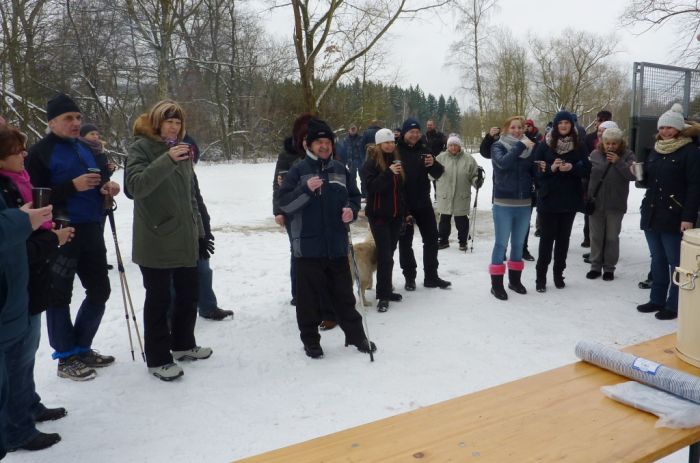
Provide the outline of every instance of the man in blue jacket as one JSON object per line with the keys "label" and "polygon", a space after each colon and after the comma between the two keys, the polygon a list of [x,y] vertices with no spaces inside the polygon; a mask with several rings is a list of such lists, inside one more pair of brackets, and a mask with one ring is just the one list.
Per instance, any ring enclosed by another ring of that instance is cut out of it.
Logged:
{"label": "man in blue jacket", "polygon": [[337,320],[346,337],[346,345],[353,345],[366,354],[377,349],[367,338],[362,325],[362,318],[355,308],[355,301],[348,258],[348,226],[356,217],[360,207],[360,194],[347,169],[343,164],[332,159],[334,133],[326,123],[317,119],[310,119],[305,141],[306,157],[290,168],[279,191],[279,203],[284,214],[291,219],[291,231],[292,251],[296,259],[297,281],[297,321],[306,355],[312,358],[319,358],[323,356],[318,329],[321,320],[320,303],[322,291],[327,290],[334,304]]}
{"label": "man in blue jacket", "polygon": [[[105,197],[110,197],[120,193],[118,184],[108,180],[109,174],[106,164],[97,160],[88,146],[79,140],[82,116],[80,109],[70,97],[64,94],[59,94],[47,103],[47,116],[50,133],[30,148],[25,164],[33,186],[52,188],[51,200],[55,214],[67,217],[75,231],[75,237],[71,242],[61,247],[51,270],[50,305],[47,309],[47,326],[50,345],[55,351],[52,358],[59,360],[57,376],[78,381],[93,379],[96,375],[94,368],[108,366],[114,362],[114,357],[101,355],[91,348],[93,339],[99,327],[110,292],[110,286],[107,272],[106,251],[101,223],[104,212]],[[86,291],[86,298],[82,303],[73,324],[70,311],[74,277],[76,273]]]}

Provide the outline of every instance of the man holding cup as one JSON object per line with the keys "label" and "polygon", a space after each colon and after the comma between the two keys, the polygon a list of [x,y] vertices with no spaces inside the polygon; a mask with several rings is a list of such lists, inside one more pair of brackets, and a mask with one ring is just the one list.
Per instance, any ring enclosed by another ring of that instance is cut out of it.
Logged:
{"label": "man holding cup", "polygon": [[[58,376],[78,381],[93,379],[96,375],[94,368],[108,366],[114,362],[114,357],[100,354],[91,348],[93,339],[99,327],[110,292],[110,286],[107,274],[106,251],[101,225],[104,197],[117,195],[120,189],[118,184],[108,180],[106,165],[99,165],[90,148],[78,139],[82,120],[81,110],[71,98],[64,94],[59,94],[48,102],[46,111],[50,133],[29,149],[26,165],[33,185],[39,188],[51,188],[51,199],[54,209],[54,215],[67,217],[75,230],[75,236],[72,241],[61,247],[51,270],[50,304],[47,310],[47,325],[50,344],[54,350],[53,358],[58,360]],[[70,312],[73,282],[76,273],[87,292],[73,323]]]}

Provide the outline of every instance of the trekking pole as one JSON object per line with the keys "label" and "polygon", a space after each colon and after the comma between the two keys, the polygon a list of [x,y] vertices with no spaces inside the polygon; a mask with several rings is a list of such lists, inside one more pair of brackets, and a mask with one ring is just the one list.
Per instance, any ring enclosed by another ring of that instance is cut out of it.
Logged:
{"label": "trekking pole", "polygon": [[478,197],[480,189],[481,188],[477,188],[474,202],[472,210],[472,222],[471,220],[472,230],[470,236],[471,243],[470,252],[473,253],[474,245],[474,239],[476,232],[476,225],[477,211]]}
{"label": "trekking pole", "polygon": [[132,360],[135,361],[135,357],[131,329],[129,318],[129,313],[128,306],[131,310],[131,316],[134,326],[143,361],[146,362],[145,354],[138,326],[129,289],[122,258],[118,242],[115,222],[114,217],[114,210],[116,210],[116,204],[113,200],[110,206],[107,210],[107,214],[112,232],[115,248],[117,260],[117,267],[119,272],[121,289],[129,338]]}
{"label": "trekking pole", "polygon": [[[352,239],[352,234],[350,228],[350,224],[346,224],[346,228],[348,235],[348,241],[353,269],[356,288],[357,292],[356,304],[356,308],[358,301],[362,302],[362,296],[360,278],[357,264]],[[374,358],[372,350],[372,345],[369,333],[367,311],[367,310],[363,303],[363,322],[369,351],[370,361],[374,363]]]}

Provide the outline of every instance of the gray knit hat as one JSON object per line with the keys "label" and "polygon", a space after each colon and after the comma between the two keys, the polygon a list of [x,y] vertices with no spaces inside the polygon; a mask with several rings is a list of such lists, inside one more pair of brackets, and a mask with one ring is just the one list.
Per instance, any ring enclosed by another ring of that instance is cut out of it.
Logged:
{"label": "gray knit hat", "polygon": [[672,127],[678,130],[678,131],[682,131],[685,127],[685,123],[683,113],[683,108],[680,103],[675,103],[671,108],[660,116],[657,123],[657,129],[660,129],[662,127]]}

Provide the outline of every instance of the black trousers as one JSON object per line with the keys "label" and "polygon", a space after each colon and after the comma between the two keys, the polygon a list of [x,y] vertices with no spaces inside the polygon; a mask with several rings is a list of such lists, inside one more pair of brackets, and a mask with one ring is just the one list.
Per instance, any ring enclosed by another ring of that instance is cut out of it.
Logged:
{"label": "black trousers", "polygon": [[345,256],[337,259],[319,258],[297,258],[297,303],[296,307],[297,321],[300,332],[300,337],[304,345],[314,345],[319,343],[320,337],[318,326],[322,320],[321,307],[321,297],[324,291],[327,291],[334,303],[333,307],[336,315],[336,320],[345,334],[347,342],[355,345],[366,338],[362,324],[362,318],[355,306],[356,301],[353,292],[353,284],[348,260]]}
{"label": "black trousers", "polygon": [[[144,346],[148,367],[157,367],[173,362],[171,351],[179,351],[193,349],[196,345],[194,331],[197,314],[198,290],[198,275],[196,267],[183,267],[171,269],[161,269],[151,268],[140,266],[144,287],[146,291],[143,316],[144,320]],[[171,305],[171,287],[174,287],[175,294],[170,327],[169,329],[167,313]]]}
{"label": "black trousers", "polygon": [[584,227],[583,229],[584,241],[590,241],[590,230],[589,219],[589,215],[584,213]]}
{"label": "black trousers", "polygon": [[384,219],[369,219],[370,228],[375,241],[377,254],[377,272],[376,299],[388,299],[392,293],[392,277],[394,261],[393,256],[397,246],[401,226],[403,219],[402,217],[387,221]]}
{"label": "black trousers", "polygon": [[431,204],[429,207],[412,211],[411,214],[413,216],[415,225],[405,227],[404,233],[400,236],[399,241],[400,265],[404,275],[407,278],[415,279],[417,274],[417,265],[412,247],[414,231],[415,226],[417,226],[421,234],[423,245],[423,257],[424,279],[438,278],[438,231],[434,211]]}
{"label": "black trousers", "polygon": [[574,220],[576,213],[549,213],[539,212],[541,236],[540,237],[538,258],[536,266],[538,274],[546,274],[548,266],[552,260],[552,251],[554,251],[554,259],[553,270],[555,274],[559,274],[563,272],[566,267],[566,262],[569,246],[570,237]]}
{"label": "black trousers", "polygon": [[[469,235],[469,217],[465,215],[463,216],[454,216],[454,220],[458,233],[458,243],[466,245]],[[439,241],[446,243],[449,241],[449,237],[451,233],[451,220],[453,216],[448,214],[440,214],[440,220],[438,225],[439,235]]]}

